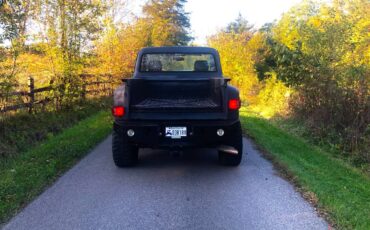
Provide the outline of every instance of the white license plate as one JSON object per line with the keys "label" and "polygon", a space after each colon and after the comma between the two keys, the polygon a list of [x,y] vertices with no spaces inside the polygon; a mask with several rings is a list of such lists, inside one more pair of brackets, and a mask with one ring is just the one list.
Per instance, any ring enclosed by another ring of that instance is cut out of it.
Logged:
{"label": "white license plate", "polygon": [[174,139],[180,139],[182,137],[186,137],[187,135],[187,128],[185,127],[166,127],[165,130],[165,136]]}

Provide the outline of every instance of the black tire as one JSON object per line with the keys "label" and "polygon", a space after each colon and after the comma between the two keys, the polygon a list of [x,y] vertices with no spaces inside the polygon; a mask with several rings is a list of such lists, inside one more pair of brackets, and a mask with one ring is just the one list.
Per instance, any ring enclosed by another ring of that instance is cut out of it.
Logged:
{"label": "black tire", "polygon": [[237,166],[241,163],[243,152],[243,139],[241,127],[240,123],[239,122],[236,126],[235,130],[233,130],[232,134],[229,139],[227,145],[231,146],[238,150],[238,154],[236,155],[219,151],[218,156],[219,162],[221,165],[230,166]]}
{"label": "black tire", "polygon": [[135,146],[128,143],[123,134],[115,130],[113,130],[112,139],[112,148],[113,158],[114,162],[117,167],[128,167],[136,165],[138,161],[138,147]]}

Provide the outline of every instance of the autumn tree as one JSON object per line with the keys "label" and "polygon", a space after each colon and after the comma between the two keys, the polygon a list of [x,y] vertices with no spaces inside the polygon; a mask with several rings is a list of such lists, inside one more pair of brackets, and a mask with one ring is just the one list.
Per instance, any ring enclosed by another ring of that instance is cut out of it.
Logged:
{"label": "autumn tree", "polygon": [[252,25],[251,26],[240,14],[235,21],[231,23],[224,29],[220,31],[216,34],[208,38],[208,43],[210,46],[215,48],[219,51],[224,74],[233,80],[230,82],[241,89],[241,99],[251,104],[255,98],[254,96],[256,88],[258,85],[258,81],[254,67],[254,61],[255,55],[259,46],[260,40],[260,36],[254,36],[255,32]]}
{"label": "autumn tree", "polygon": [[97,55],[96,63],[96,67],[92,70],[97,73],[108,73],[117,78],[128,77],[132,74],[134,67],[136,56],[139,50],[144,47],[149,45],[148,42],[150,34],[148,32],[148,25],[141,19],[136,19],[135,21],[117,26],[112,24],[106,28],[101,38],[97,42],[95,51]]}
{"label": "autumn tree", "polygon": [[135,18],[129,22],[123,23],[117,23],[111,14],[106,17],[103,35],[96,44],[96,51],[100,66],[93,71],[109,73],[119,78],[125,77],[129,77],[132,73],[134,66],[137,53],[141,48],[149,46],[181,45],[185,45],[192,39],[189,34],[188,30],[190,26],[188,15],[183,9],[185,1],[181,0],[153,0],[146,3],[143,8],[143,16]]}
{"label": "autumn tree", "polygon": [[278,79],[295,88],[296,92],[291,103],[295,115],[310,121],[312,128],[320,135],[326,135],[332,132],[339,133],[346,142],[344,147],[350,150],[355,150],[367,131],[370,120],[369,79],[370,74],[368,29],[370,24],[370,3],[365,0],[336,0],[330,4],[311,1],[305,1],[284,14],[281,20],[265,34],[264,56],[256,66],[260,76],[266,76],[265,71],[274,71]]}
{"label": "autumn tree", "polygon": [[[0,44],[7,41],[10,45],[9,49],[11,54],[11,58],[12,58],[10,71],[1,71],[0,76],[2,77],[1,82],[5,84],[9,83],[9,86],[16,81],[15,77],[17,70],[17,63],[19,55],[22,53],[26,39],[27,39],[26,33],[27,27],[27,23],[35,9],[36,1],[27,0],[23,1],[19,0],[7,0],[1,1],[0,8],[0,31],[2,32],[0,35]],[[12,87],[5,87],[9,89]]]}
{"label": "autumn tree", "polygon": [[[44,52],[49,58],[51,66],[53,70],[55,83],[61,87],[56,92],[61,104],[68,104],[81,89],[82,80],[79,76],[83,71],[86,61],[87,54],[92,48],[93,41],[96,40],[101,29],[101,17],[106,10],[105,3],[101,1],[79,0],[81,1],[67,0],[41,0],[37,21],[43,28],[39,33],[39,40],[44,46]],[[67,103],[63,103],[65,99]]]}

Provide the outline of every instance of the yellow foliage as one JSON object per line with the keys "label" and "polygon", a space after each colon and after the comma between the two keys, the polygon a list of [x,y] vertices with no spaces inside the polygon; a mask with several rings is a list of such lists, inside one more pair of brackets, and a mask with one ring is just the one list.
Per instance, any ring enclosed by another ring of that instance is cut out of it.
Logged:
{"label": "yellow foliage", "polygon": [[131,24],[122,25],[122,27],[118,28],[112,24],[108,26],[101,40],[96,43],[96,51],[98,58],[96,65],[89,69],[89,73],[107,74],[107,73],[120,78],[130,76],[133,70],[137,53],[143,47],[147,45],[148,35],[149,37],[147,26],[143,20],[138,20]]}
{"label": "yellow foliage", "polygon": [[261,82],[258,79],[256,71],[254,66],[257,59],[258,50],[262,47],[266,37],[261,33],[253,33],[249,32],[238,34],[221,31],[207,40],[210,46],[215,48],[219,51],[224,75],[232,79],[231,83],[239,88],[241,100],[245,103],[249,105],[252,110],[259,113],[265,117],[271,117],[282,111],[286,111],[289,97],[292,91],[276,78],[276,74],[272,73],[273,76]]}
{"label": "yellow foliage", "polygon": [[[47,55],[43,55],[31,53],[23,53],[16,58],[15,78],[16,83],[22,85],[28,85],[28,80],[30,76],[34,77],[36,82],[38,86],[48,85],[53,75],[51,59]],[[0,63],[0,68],[4,70],[3,74],[7,75],[11,74],[13,61],[11,58],[7,58],[7,59]]]}
{"label": "yellow foliage", "polygon": [[266,118],[270,118],[279,113],[280,114],[287,111],[289,98],[293,91],[292,89],[284,85],[281,81],[277,80],[275,73],[272,73],[272,76],[261,83],[261,88],[257,97],[256,103],[250,107],[251,109]]}
{"label": "yellow foliage", "polygon": [[258,79],[254,67],[254,57],[262,40],[261,36],[254,36],[249,32],[239,34],[222,32],[222,31],[217,34],[208,38],[208,44],[218,50],[220,54],[224,76],[231,78],[231,83],[240,89],[240,96],[243,101],[250,103],[254,100],[255,96],[254,88],[258,85]]}

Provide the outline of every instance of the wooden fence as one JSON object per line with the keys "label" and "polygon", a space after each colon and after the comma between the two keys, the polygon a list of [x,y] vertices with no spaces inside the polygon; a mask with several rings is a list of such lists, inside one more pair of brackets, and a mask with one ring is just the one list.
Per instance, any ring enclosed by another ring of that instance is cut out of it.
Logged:
{"label": "wooden fence", "polygon": [[[50,97],[46,96],[40,99],[36,96],[44,92],[45,93],[53,91],[51,90],[56,90],[62,85],[55,85],[51,80],[48,86],[37,88],[35,86],[35,80],[31,75],[29,78],[29,83],[26,90],[4,93],[0,93],[1,104],[0,107],[0,113],[3,113],[11,111],[15,111],[21,109],[28,109],[28,113],[32,113],[35,107],[40,104],[44,106],[54,100],[55,98]],[[117,80],[114,80],[111,75],[95,75],[85,74],[80,76],[82,82],[80,94],[75,96],[81,99],[85,99],[90,96],[91,97],[107,95],[105,96],[112,95],[114,89],[118,84]],[[13,103],[12,99],[17,97],[22,97],[25,102],[19,103]],[[16,87],[17,85],[13,85]]]}

